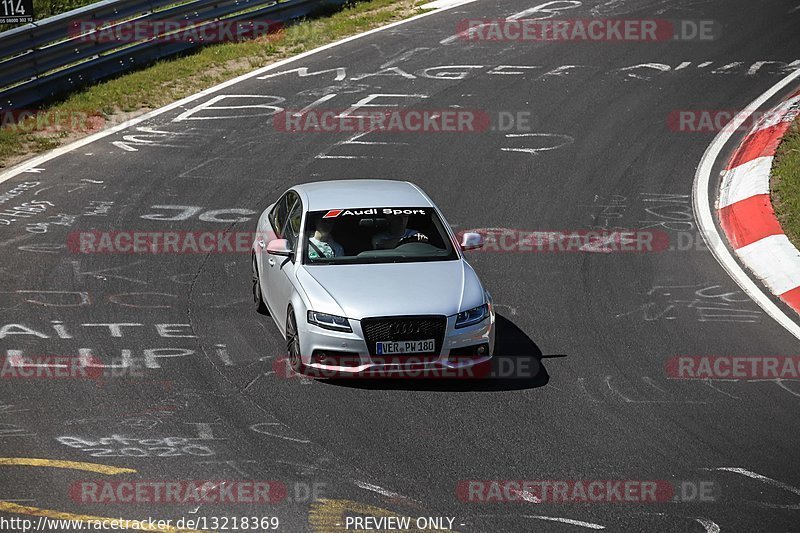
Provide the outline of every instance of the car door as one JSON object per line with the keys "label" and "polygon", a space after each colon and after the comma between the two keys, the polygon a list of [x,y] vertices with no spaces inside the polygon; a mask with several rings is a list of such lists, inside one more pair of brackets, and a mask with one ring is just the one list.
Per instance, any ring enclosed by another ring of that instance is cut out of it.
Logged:
{"label": "car door", "polygon": [[[285,328],[286,320],[286,313],[292,292],[295,267],[298,263],[298,256],[290,258],[272,255],[266,252],[266,271],[268,290],[266,297],[272,315],[283,332]],[[283,224],[276,233],[279,237],[287,240],[291,248],[296,250],[299,242],[300,224],[302,217],[302,204],[297,194],[293,191],[288,192],[285,199],[287,208],[285,218],[280,208],[274,220],[274,225]]]}
{"label": "car door", "polygon": [[[286,204],[291,200],[293,203],[296,199],[287,192],[273,205],[272,209],[266,217],[262,218],[258,231],[257,240],[258,263],[262,292],[266,304],[273,318],[274,301],[271,295],[273,291],[270,285],[269,273],[270,267],[270,256],[267,252],[267,247],[272,240],[282,238],[282,229],[285,224],[288,213],[288,209],[293,206]],[[271,262],[275,262],[274,256]]]}

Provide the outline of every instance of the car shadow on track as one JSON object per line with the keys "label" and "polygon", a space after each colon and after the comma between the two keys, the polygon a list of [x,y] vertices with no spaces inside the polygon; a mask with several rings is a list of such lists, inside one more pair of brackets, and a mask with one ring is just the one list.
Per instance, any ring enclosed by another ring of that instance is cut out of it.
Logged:
{"label": "car shadow on track", "polygon": [[496,337],[495,354],[490,362],[491,367],[473,376],[467,374],[452,378],[412,378],[408,377],[380,378],[345,378],[320,380],[321,383],[352,388],[452,392],[484,392],[531,389],[541,387],[548,383],[550,377],[542,363],[542,358],[557,357],[561,356],[544,356],[539,348],[527,334],[507,318],[497,314],[496,321]]}

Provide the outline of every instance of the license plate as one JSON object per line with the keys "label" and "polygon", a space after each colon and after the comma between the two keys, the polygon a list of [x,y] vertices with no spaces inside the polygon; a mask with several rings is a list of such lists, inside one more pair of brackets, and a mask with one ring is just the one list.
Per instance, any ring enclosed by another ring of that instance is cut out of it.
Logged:
{"label": "license plate", "polygon": [[376,343],[376,355],[403,354],[422,353],[435,351],[435,339],[427,340],[403,341],[389,341]]}

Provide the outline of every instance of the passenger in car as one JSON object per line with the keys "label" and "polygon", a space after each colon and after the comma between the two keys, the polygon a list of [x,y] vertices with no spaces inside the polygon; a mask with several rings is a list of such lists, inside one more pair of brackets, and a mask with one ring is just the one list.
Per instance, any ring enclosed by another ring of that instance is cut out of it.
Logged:
{"label": "passenger in car", "polygon": [[317,222],[314,235],[309,238],[309,246],[308,257],[312,259],[342,257],[345,253],[343,247],[333,239],[331,232],[333,228],[333,221],[322,219]]}

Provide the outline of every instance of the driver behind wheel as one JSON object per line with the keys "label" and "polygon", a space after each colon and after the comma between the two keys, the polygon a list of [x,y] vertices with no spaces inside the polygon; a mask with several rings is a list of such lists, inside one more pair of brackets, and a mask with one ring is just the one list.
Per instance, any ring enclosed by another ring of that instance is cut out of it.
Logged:
{"label": "driver behind wheel", "polygon": [[414,242],[418,241],[425,242],[429,240],[427,236],[416,230],[407,228],[408,220],[408,215],[390,215],[387,217],[389,224],[388,231],[378,233],[372,237],[372,241],[373,249],[379,250],[382,249],[392,249],[407,242]]}
{"label": "driver behind wheel", "polygon": [[333,221],[322,219],[317,222],[314,235],[309,238],[309,243],[308,258],[313,259],[339,257],[344,255],[344,250],[342,246],[334,240],[331,234],[333,227]]}

